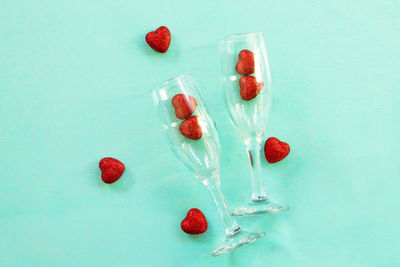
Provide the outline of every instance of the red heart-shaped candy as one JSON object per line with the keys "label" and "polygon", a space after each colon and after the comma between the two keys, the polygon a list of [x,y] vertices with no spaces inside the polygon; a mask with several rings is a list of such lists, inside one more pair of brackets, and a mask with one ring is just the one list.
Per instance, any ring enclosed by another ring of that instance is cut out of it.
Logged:
{"label": "red heart-shaped candy", "polygon": [[187,214],[186,218],[182,220],[181,225],[181,229],[185,232],[189,234],[199,234],[204,233],[207,229],[207,222],[206,218],[202,212],[199,209],[195,208],[191,208]]}
{"label": "red heart-shaped candy", "polygon": [[255,77],[251,76],[243,76],[239,79],[240,93],[240,94],[243,100],[248,101],[254,99],[262,89],[263,87],[263,83],[261,82],[257,82]]}
{"label": "red heart-shaped candy", "polygon": [[271,137],[266,140],[265,144],[264,149],[266,160],[270,163],[275,163],[280,161],[286,157],[289,154],[290,150],[290,146],[285,142],[283,142],[278,139],[274,137]]}
{"label": "red heart-shaped candy", "polygon": [[192,96],[188,96],[184,94],[176,94],[171,100],[171,102],[175,109],[175,114],[178,119],[184,119],[190,117],[196,108],[197,106],[197,101]]}
{"label": "red heart-shaped candy", "polygon": [[190,139],[195,140],[199,140],[202,136],[202,131],[198,121],[198,116],[193,116],[186,119],[180,124],[179,129],[182,135]]}
{"label": "red heart-shaped candy", "polygon": [[125,167],[123,163],[116,159],[110,157],[106,157],[106,158],[101,159],[99,163],[99,167],[101,171],[102,172],[101,177],[104,182],[108,184],[113,183],[119,179],[122,175],[125,169]]}
{"label": "red heart-shaped candy", "polygon": [[248,50],[243,50],[239,52],[238,57],[238,61],[236,65],[236,70],[239,74],[244,75],[248,75],[254,73],[255,69],[254,56],[253,52],[252,52]]}
{"label": "red heart-shaped candy", "polygon": [[167,52],[168,49],[170,44],[171,39],[171,35],[169,30],[166,26],[161,26],[154,31],[147,33],[146,37],[145,39],[149,46],[158,52],[163,53]]}

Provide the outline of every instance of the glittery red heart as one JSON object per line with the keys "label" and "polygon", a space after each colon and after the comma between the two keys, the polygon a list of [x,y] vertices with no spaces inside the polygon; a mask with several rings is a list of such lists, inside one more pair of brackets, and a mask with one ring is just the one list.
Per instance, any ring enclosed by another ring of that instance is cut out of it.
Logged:
{"label": "glittery red heart", "polygon": [[122,175],[125,169],[125,167],[123,163],[116,159],[110,157],[106,157],[106,158],[101,159],[99,163],[99,167],[101,171],[102,172],[101,177],[104,182],[108,184],[113,183],[119,179]]}
{"label": "glittery red heart", "polygon": [[183,119],[187,118],[192,115],[197,106],[197,101],[191,96],[187,96],[184,94],[176,94],[171,100],[171,102],[175,109],[175,114],[178,119]]}
{"label": "glittery red heart", "polygon": [[243,76],[239,79],[240,93],[240,94],[243,100],[248,101],[254,99],[262,89],[263,87],[263,83],[261,82],[257,82],[255,77],[251,76]]}
{"label": "glittery red heart", "polygon": [[168,49],[170,44],[171,39],[171,35],[169,30],[166,26],[161,26],[154,31],[147,33],[146,37],[145,39],[149,46],[158,52],[163,53],[167,52]]}
{"label": "glittery red heart", "polygon": [[202,136],[202,131],[198,121],[198,116],[193,116],[186,119],[180,124],[179,129],[182,135],[190,139],[195,140],[199,140]]}
{"label": "glittery red heart", "polygon": [[207,222],[206,218],[202,212],[198,209],[197,208],[193,208],[188,211],[186,218],[181,222],[181,229],[185,232],[189,234],[199,234],[204,233],[207,229]]}
{"label": "glittery red heart", "polygon": [[254,53],[248,50],[241,50],[238,55],[238,61],[236,65],[236,70],[239,74],[244,75],[249,75],[253,73],[254,73],[255,69],[254,58]]}
{"label": "glittery red heart", "polygon": [[278,162],[282,160],[288,155],[290,151],[290,147],[287,143],[283,142],[282,142],[278,139],[274,137],[269,137],[271,138],[268,138],[265,144],[264,149],[266,160],[270,163],[274,163]]}

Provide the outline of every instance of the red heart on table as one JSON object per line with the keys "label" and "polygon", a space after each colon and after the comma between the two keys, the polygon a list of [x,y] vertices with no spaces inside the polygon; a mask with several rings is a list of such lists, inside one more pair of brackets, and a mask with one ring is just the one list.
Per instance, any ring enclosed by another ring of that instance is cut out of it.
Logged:
{"label": "red heart on table", "polygon": [[254,73],[255,69],[254,56],[253,52],[252,52],[248,50],[241,50],[238,55],[238,61],[236,65],[236,70],[239,74],[244,75],[248,75]]}
{"label": "red heart on table", "polygon": [[290,150],[290,146],[285,142],[283,142],[278,139],[274,137],[269,137],[266,141],[264,148],[265,155],[266,159],[269,163],[274,163],[278,162],[282,160],[289,154]]}
{"label": "red heart on table", "polygon": [[198,116],[193,116],[186,119],[180,124],[179,129],[182,135],[190,139],[195,140],[199,140],[202,136],[202,131],[198,121]]}
{"label": "red heart on table", "polygon": [[263,87],[263,83],[261,82],[257,82],[255,77],[251,76],[243,76],[239,79],[240,93],[241,97],[243,100],[248,101],[254,99],[262,89]]}
{"label": "red heart on table", "polygon": [[101,171],[102,172],[101,177],[104,182],[108,184],[113,183],[119,179],[122,175],[125,169],[125,167],[123,163],[116,159],[110,157],[106,157],[106,158],[101,159],[99,163],[99,167]]}
{"label": "red heart on table", "polygon": [[175,114],[178,119],[184,119],[190,117],[196,108],[197,106],[197,101],[191,96],[187,96],[184,94],[176,94],[171,100],[171,102],[175,109]]}
{"label": "red heart on table", "polygon": [[181,223],[181,229],[185,232],[189,234],[199,234],[203,233],[207,230],[207,226],[208,227],[206,218],[202,212],[199,209],[195,208],[191,208],[187,214],[186,218],[183,219]]}
{"label": "red heart on table", "polygon": [[163,26],[161,26],[154,31],[147,33],[146,37],[145,39],[149,46],[158,52],[163,53],[167,52],[168,49],[170,44],[171,39],[171,35],[170,32],[167,27]]}

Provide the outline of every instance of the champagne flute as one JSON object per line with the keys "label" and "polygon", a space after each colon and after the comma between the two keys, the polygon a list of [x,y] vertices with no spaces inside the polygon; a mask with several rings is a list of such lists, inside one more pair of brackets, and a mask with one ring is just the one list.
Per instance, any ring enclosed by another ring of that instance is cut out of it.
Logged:
{"label": "champagne flute", "polygon": [[254,215],[259,214],[283,211],[288,209],[287,206],[273,202],[268,199],[263,185],[262,178],[260,156],[261,143],[266,129],[268,116],[270,107],[271,91],[270,86],[270,75],[266,50],[263,37],[261,33],[244,33],[242,34],[237,34],[226,37],[219,42],[220,68],[221,66],[223,85],[225,90],[226,102],[229,110],[231,121],[246,145],[250,161],[252,188],[252,193],[250,203],[233,211],[232,215],[239,216]]}
{"label": "champagne flute", "polygon": [[229,252],[235,249],[253,242],[264,235],[264,232],[249,233],[241,229],[232,217],[226,202],[220,188],[220,180],[219,176],[220,164],[219,159],[220,145],[217,131],[216,131],[214,122],[209,116],[205,106],[198,92],[195,82],[190,74],[186,74],[170,79],[162,83],[159,87],[152,91],[153,100],[159,114],[163,128],[168,138],[170,147],[175,155],[194,175],[198,179],[205,185],[211,194],[216,204],[224,224],[226,237],[224,241],[211,253],[216,256]]}

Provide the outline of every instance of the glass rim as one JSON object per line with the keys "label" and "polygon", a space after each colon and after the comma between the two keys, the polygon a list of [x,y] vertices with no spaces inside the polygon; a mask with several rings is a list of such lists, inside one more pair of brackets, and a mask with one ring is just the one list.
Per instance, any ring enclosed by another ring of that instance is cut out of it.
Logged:
{"label": "glass rim", "polygon": [[261,32],[247,32],[243,33],[239,33],[228,35],[220,39],[219,40],[220,43],[229,42],[234,42],[241,41],[240,37],[249,36],[263,36],[263,33]]}
{"label": "glass rim", "polygon": [[175,76],[163,81],[158,83],[158,86],[153,88],[149,89],[149,93],[153,94],[153,93],[166,85],[171,82],[175,80],[179,80],[183,77],[192,77],[192,73],[191,72],[188,72]]}
{"label": "glass rim", "polygon": [[166,84],[174,80],[178,80],[182,78],[183,77],[188,76],[192,76],[192,73],[191,72],[188,72],[181,74],[168,79],[161,82],[161,84]]}

